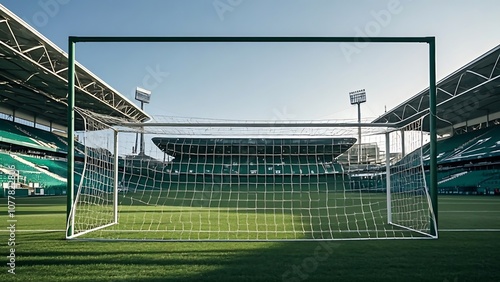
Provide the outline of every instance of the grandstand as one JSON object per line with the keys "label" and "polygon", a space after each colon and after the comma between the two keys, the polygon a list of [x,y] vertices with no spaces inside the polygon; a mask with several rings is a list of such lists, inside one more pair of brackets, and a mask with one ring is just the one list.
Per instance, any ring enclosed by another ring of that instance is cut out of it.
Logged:
{"label": "grandstand", "polygon": [[[500,182],[500,126],[496,125],[463,133],[440,141],[438,158],[439,170],[438,178],[439,190],[442,193],[489,194],[499,194]],[[426,160],[428,157],[428,148],[424,148]]]}
{"label": "grandstand", "polygon": [[174,158],[168,168],[177,179],[198,178],[234,178],[244,183],[249,182],[265,183],[275,181],[292,183],[297,178],[323,179],[335,173],[344,173],[341,166],[335,159],[347,150],[356,142],[356,138],[316,138],[308,139],[286,138],[249,139],[221,138],[170,138],[156,137],[151,141],[164,152]]}
{"label": "grandstand", "polygon": [[[6,8],[0,4],[0,79],[0,181],[5,184],[10,176],[14,176],[18,186],[17,196],[28,195],[57,195],[66,193],[67,161],[68,146],[67,137],[67,54],[62,50]],[[146,113],[83,66],[77,63],[76,68],[76,79],[77,83],[76,102],[80,109],[91,109],[95,112],[136,122],[143,122],[150,118]],[[75,155],[76,153],[75,176],[78,177],[83,168],[83,144],[76,142]],[[82,130],[84,125],[81,116],[76,115],[75,120],[76,130]]]}
{"label": "grandstand", "polygon": [[22,124],[0,119],[0,148],[10,151],[18,151],[29,150],[35,152],[45,152],[57,155],[64,156],[67,152],[67,144],[65,138],[47,131]]}
{"label": "grandstand", "polygon": [[[500,195],[500,120],[500,45],[491,50],[443,79],[437,83],[437,129],[439,137],[437,149],[438,175],[438,188],[440,193],[453,194],[491,194]],[[373,121],[375,123],[393,123],[406,122],[420,118],[428,114],[428,88]],[[428,169],[429,165],[429,144],[423,147],[424,166]],[[428,117],[424,121],[424,131],[429,129]],[[402,157],[410,156],[413,152],[406,154],[403,150]]]}

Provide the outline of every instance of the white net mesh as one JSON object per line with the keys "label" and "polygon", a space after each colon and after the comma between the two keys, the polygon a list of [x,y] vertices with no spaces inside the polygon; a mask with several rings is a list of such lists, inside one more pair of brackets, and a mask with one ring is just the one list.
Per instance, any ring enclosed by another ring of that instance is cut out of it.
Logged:
{"label": "white net mesh", "polygon": [[[391,238],[423,238],[429,234],[432,216],[422,163],[421,148],[425,141],[419,121],[405,128],[389,134],[390,155],[386,151],[386,128],[362,126],[362,146],[355,145],[359,127],[328,121],[271,123],[256,121],[239,122],[201,119],[167,118],[157,119],[155,125],[116,125],[121,122],[86,112],[88,129],[79,136],[85,147],[80,146],[81,162],[76,165],[76,195],[72,210],[74,237],[82,238],[148,240],[313,240]],[[113,130],[105,123],[112,124],[119,133],[116,145]],[[390,190],[387,194],[387,170],[390,174]],[[391,161],[388,170],[385,160]],[[115,149],[120,157],[115,158]]]}

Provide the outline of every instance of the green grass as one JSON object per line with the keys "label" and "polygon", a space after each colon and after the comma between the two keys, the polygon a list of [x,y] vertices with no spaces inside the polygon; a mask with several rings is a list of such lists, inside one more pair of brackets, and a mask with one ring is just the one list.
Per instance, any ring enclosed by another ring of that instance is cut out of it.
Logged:
{"label": "green grass", "polygon": [[[314,242],[213,242],[159,242],[105,242],[65,241],[63,231],[42,231],[47,230],[65,230],[65,198],[60,197],[16,199],[16,276],[7,273],[8,240],[6,199],[1,199],[3,230],[0,234],[3,248],[3,266],[0,281],[227,281],[500,281],[500,232],[471,232],[441,231],[439,240],[393,240]],[[467,229],[471,228],[500,229],[500,197],[460,196],[441,196],[440,201],[440,229]]]}
{"label": "green grass", "polygon": [[[387,224],[386,196],[382,193],[362,193],[358,191],[332,192],[314,190],[274,191],[272,189],[252,191],[245,190],[225,191],[210,189],[203,191],[169,189],[167,192],[151,191],[119,193],[120,213],[119,224],[85,235],[84,238],[144,239],[153,240],[163,239],[170,240],[241,240],[324,239],[410,237],[422,237],[419,233]],[[427,200],[423,195],[398,194],[392,195],[394,202],[394,210],[393,222],[429,233],[430,223]],[[113,222],[113,207],[109,205],[87,205],[88,201],[102,203],[105,197],[111,198],[112,194],[102,193],[98,197],[86,194],[77,205],[75,234]],[[410,203],[414,206],[406,207],[398,214],[396,206]]]}

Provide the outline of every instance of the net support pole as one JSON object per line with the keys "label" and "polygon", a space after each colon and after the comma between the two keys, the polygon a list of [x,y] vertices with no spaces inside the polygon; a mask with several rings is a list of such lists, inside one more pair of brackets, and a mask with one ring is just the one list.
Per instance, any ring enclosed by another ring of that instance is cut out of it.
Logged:
{"label": "net support pole", "polygon": [[358,109],[358,124],[360,124],[358,128],[358,164],[361,164],[362,160],[362,152],[361,135],[361,103],[357,103]]}
{"label": "net support pole", "polygon": [[118,131],[114,130],[114,148],[113,152],[114,156],[114,160],[113,175],[114,173],[113,182],[113,207],[114,219],[114,223],[118,223],[118,189],[119,167],[118,146]]}
{"label": "net support pole", "polygon": [[402,148],[401,154],[401,158],[405,157],[406,156],[405,141],[405,130],[403,129],[400,131],[401,135],[401,150]]}
{"label": "net support pole", "polygon": [[68,98],[67,121],[67,141],[68,145],[67,158],[67,192],[66,190],[67,198],[67,222],[66,237],[70,237],[73,236],[74,230],[74,216],[72,216],[72,208],[74,200],[74,122],[75,118],[74,114],[75,100],[75,62],[75,43],[70,36],[68,40]]}
{"label": "net support pole", "polygon": [[[144,133],[144,129],[142,128],[140,135],[140,146],[139,155],[143,156],[144,154],[145,156],[145,148]],[[141,110],[144,110],[144,103],[145,102],[141,101]]]}
{"label": "net support pole", "polygon": [[386,175],[386,188],[387,210],[387,220],[390,225],[392,222],[392,216],[391,195],[391,188],[390,167],[390,132],[385,133],[385,147]]}
{"label": "net support pole", "polygon": [[435,44],[435,37],[430,37],[428,42],[429,44],[429,61],[430,87],[429,91],[430,131],[430,195],[431,199],[433,216],[431,214],[431,218],[434,222],[431,223],[431,234],[437,237],[438,227],[438,196],[437,189],[438,191],[437,170],[437,136],[436,117],[437,113],[436,106],[436,81]]}

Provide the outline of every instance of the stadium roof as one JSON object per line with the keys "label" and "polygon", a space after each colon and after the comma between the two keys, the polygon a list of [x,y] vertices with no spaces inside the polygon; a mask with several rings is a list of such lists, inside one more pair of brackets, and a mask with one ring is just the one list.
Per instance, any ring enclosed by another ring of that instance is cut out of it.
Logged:
{"label": "stadium roof", "polygon": [[[39,120],[45,120],[67,127],[67,105],[67,54],[61,49],[3,6],[0,4],[0,99],[2,107],[15,111],[19,111],[32,116]],[[98,113],[123,118],[136,122],[144,122],[151,118],[137,106],[77,62],[76,67],[76,106],[85,109]],[[75,127],[81,130],[83,124],[81,118],[77,117]]]}
{"label": "stadium roof", "polygon": [[218,138],[208,137],[202,138],[198,137],[194,138],[182,138],[160,137],[154,137],[152,141],[156,144],[177,144],[186,145],[209,146],[278,146],[276,147],[285,146],[320,146],[345,145],[351,145],[357,142],[356,138],[334,138],[330,137],[316,138],[300,138],[292,137],[270,138]]}
{"label": "stadium roof", "polygon": [[[438,132],[446,129],[472,125],[500,118],[500,44],[498,46],[449,75],[437,83],[437,124]],[[388,112],[374,120],[373,123],[397,123],[406,124],[428,114],[429,102],[429,88],[427,88]],[[424,121],[424,130],[429,131],[429,122],[427,118]]]}
{"label": "stadium roof", "polygon": [[156,137],[151,140],[156,146],[166,153],[173,156],[177,153],[201,155],[224,155],[228,153],[238,153],[242,155],[256,154],[275,154],[282,155],[290,154],[294,155],[301,154],[332,154],[336,157],[346,151],[356,143],[356,138],[264,138],[225,138],[221,139],[213,138],[176,138]]}

